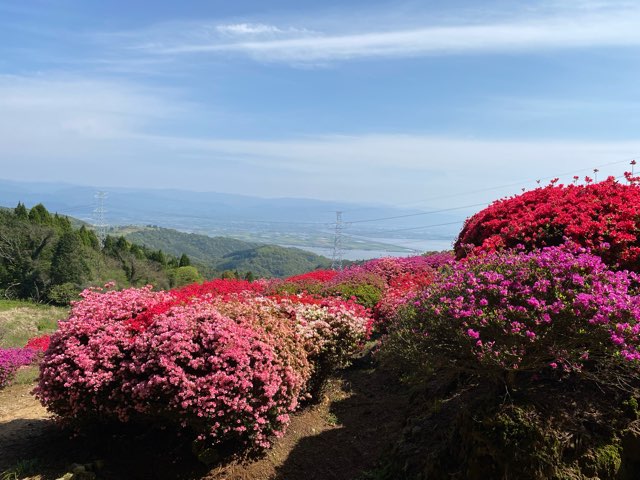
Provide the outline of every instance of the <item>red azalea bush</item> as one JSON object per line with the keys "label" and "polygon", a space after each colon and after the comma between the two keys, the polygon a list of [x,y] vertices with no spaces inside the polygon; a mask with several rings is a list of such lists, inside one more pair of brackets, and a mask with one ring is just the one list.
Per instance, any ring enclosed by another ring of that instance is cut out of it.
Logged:
{"label": "red azalea bush", "polygon": [[492,253],[455,264],[449,273],[435,280],[416,302],[415,309],[392,324],[390,334],[382,348],[394,358],[411,365],[410,369],[419,370],[425,366],[435,370],[451,370],[501,378],[508,371],[541,371],[546,368],[576,371],[585,366],[614,361],[618,358],[629,361],[640,361],[640,298],[638,294],[638,275],[627,271],[613,272],[596,256],[582,250],[573,252],[567,247],[551,247],[531,253]]}
{"label": "red azalea bush", "polygon": [[30,349],[36,352],[43,353],[48,349],[50,342],[50,335],[42,335],[44,336],[30,338],[24,348]]}
{"label": "red azalea bush", "polygon": [[296,294],[304,292],[314,294],[322,294],[326,283],[332,280],[338,273],[336,270],[317,270],[298,275],[289,277],[281,281],[274,281],[270,288],[271,293],[280,294]]}
{"label": "red azalea bush", "polygon": [[196,283],[188,285],[178,289],[172,290],[172,294],[179,299],[183,299],[208,296],[222,296],[246,292],[252,292],[258,294],[264,293],[266,282],[261,280],[250,282],[246,280],[234,279],[215,279],[202,283]]}
{"label": "red azalea bush", "polygon": [[398,314],[401,309],[411,303],[414,298],[434,281],[435,276],[431,271],[426,271],[420,274],[405,274],[391,280],[388,287],[383,294],[375,308],[376,325],[376,330],[382,333],[387,333],[387,326]]}
{"label": "red azalea bush", "polygon": [[601,257],[611,267],[640,271],[640,215],[640,186],[634,177],[627,175],[630,184],[620,184],[612,176],[602,182],[568,186],[552,184],[507,199],[499,200],[467,220],[455,244],[455,252],[459,259],[471,253],[489,252],[523,245],[528,251],[537,248],[560,245],[567,239],[590,250]]}

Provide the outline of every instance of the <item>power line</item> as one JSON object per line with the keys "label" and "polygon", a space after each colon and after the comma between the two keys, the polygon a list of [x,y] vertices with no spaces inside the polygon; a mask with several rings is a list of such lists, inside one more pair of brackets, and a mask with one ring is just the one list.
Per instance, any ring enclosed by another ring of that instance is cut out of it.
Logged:
{"label": "power line", "polygon": [[585,168],[549,176],[515,182],[498,186],[488,187],[465,192],[429,198],[414,202],[412,202],[396,205],[396,207],[404,207],[418,204],[433,200],[437,200],[457,197],[476,193],[480,193],[495,190],[527,184],[544,180],[550,180],[554,178],[586,172],[591,172],[595,169],[599,168],[627,163],[640,156],[639,154],[638,156],[628,158],[621,160],[596,165],[590,168]]}
{"label": "power line", "polygon": [[452,211],[459,210],[481,206],[487,206],[486,202],[481,203],[462,206],[430,211],[411,214],[407,214],[394,216],[371,219],[360,220],[350,221],[346,223],[350,224],[372,222],[402,218],[412,217]]}

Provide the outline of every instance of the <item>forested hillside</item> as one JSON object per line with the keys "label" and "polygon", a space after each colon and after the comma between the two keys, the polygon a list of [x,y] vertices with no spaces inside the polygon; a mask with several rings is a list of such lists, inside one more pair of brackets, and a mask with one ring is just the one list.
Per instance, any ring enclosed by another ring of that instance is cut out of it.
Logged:
{"label": "forested hillside", "polygon": [[120,287],[152,284],[159,289],[199,280],[199,275],[196,269],[190,266],[188,256],[179,257],[132,243],[122,237],[118,238],[108,236],[102,246],[93,231],[83,225],[76,229],[68,217],[50,213],[41,203],[28,210],[21,202],[15,209],[0,209],[0,297],[26,299],[63,304],[74,298],[80,290],[88,286],[114,281]]}
{"label": "forested hillside", "polygon": [[226,237],[211,237],[204,235],[182,232],[172,229],[156,227],[133,227],[133,231],[127,228],[117,230],[129,240],[155,250],[159,249],[174,255],[187,254],[194,264],[198,264],[201,271],[213,271],[220,274],[226,271],[237,272],[243,277],[250,272],[253,276],[264,277],[281,277],[294,275],[320,268],[327,268],[330,263],[329,259],[303,250],[243,241]]}
{"label": "forested hillside", "polygon": [[180,255],[185,252],[194,263],[214,266],[217,262],[213,259],[219,259],[229,254],[257,247],[262,244],[249,242],[227,237],[210,237],[206,235],[187,233],[172,229],[159,227],[125,227],[117,230],[129,241],[142,245],[146,245],[155,249],[160,249],[174,255]]}

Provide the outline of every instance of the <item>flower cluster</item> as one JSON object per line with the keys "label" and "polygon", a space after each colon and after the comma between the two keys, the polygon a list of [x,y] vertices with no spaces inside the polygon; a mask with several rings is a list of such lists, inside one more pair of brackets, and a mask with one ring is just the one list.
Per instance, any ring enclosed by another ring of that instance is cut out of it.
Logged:
{"label": "flower cluster", "polygon": [[568,246],[547,248],[529,253],[499,252],[471,258],[453,265],[449,274],[437,279],[415,303],[415,314],[396,320],[386,346],[415,365],[479,372],[484,375],[499,374],[508,370],[541,371],[544,367],[577,370],[592,363],[620,358],[627,360],[640,360],[640,299],[637,295],[639,275],[626,271],[612,272],[599,258],[581,249],[573,252]]}
{"label": "flower cluster", "polygon": [[48,348],[50,343],[50,335],[43,335],[43,336],[31,338],[25,346],[26,349],[30,349],[35,351],[41,353],[45,352]]}
{"label": "flower cluster", "polygon": [[598,183],[574,184],[566,186],[553,182],[548,186],[538,188],[510,198],[499,200],[467,220],[455,244],[455,249],[458,259],[471,253],[487,252],[519,246],[529,251],[533,249],[559,245],[568,240],[589,249],[595,254],[601,256],[606,263],[614,268],[640,270],[640,217],[637,213],[640,208],[640,186],[633,177],[628,177],[630,184],[620,184],[612,177]]}

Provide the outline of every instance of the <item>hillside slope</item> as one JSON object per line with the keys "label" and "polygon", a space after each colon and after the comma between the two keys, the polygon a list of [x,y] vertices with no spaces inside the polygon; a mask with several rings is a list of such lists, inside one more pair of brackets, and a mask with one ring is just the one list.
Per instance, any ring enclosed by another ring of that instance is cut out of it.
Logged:
{"label": "hillside slope", "polygon": [[158,249],[177,256],[186,253],[194,263],[221,272],[226,270],[237,271],[241,273],[252,272],[256,277],[281,277],[299,274],[319,268],[327,268],[330,264],[330,259],[296,248],[290,248],[244,241],[226,237],[213,237],[158,227],[127,227],[116,231],[130,241],[143,245],[154,250]]}

